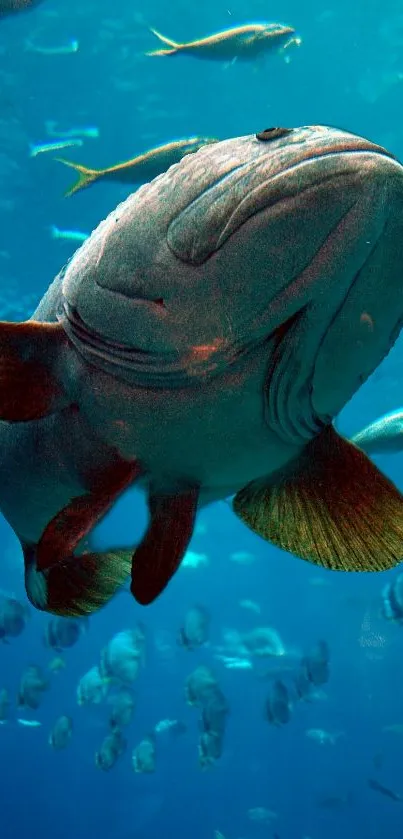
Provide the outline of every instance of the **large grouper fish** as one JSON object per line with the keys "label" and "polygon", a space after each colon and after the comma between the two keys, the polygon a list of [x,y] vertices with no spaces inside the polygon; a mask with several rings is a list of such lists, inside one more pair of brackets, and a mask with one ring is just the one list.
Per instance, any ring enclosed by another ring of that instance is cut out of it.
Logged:
{"label": "large grouper fish", "polygon": [[[142,605],[154,601],[177,570],[191,537],[197,511],[210,502],[234,495],[233,510],[255,533],[283,549],[326,568],[353,571],[387,570],[401,561],[403,546],[403,495],[357,446],[337,434],[331,421],[390,350],[401,329],[403,314],[403,167],[382,147],[338,129],[316,126],[293,129],[274,129],[209,145],[190,155],[129,197],[102,222],[55,279],[30,320],[22,323],[0,322],[0,508],[20,540],[24,554],[27,595],[36,608],[63,615],[89,614],[106,602],[132,573],[132,594]],[[145,491],[150,521],[140,545],[95,553],[85,540],[120,494],[135,483]]]}

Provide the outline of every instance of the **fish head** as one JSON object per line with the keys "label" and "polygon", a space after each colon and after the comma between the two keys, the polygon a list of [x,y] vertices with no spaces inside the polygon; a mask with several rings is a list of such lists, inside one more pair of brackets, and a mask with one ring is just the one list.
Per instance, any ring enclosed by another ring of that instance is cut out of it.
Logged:
{"label": "fish head", "polygon": [[292,27],[280,24],[266,24],[263,29],[257,32],[254,39],[255,43],[262,43],[269,48],[273,46],[282,48],[295,34],[295,29]]}
{"label": "fish head", "polygon": [[403,232],[403,167],[381,147],[344,131],[323,126],[310,126],[294,129],[274,129],[205,146],[135,192],[104,220],[69,262],[62,280],[62,319],[71,338],[94,363],[114,363],[117,371],[130,369],[137,380],[158,381],[159,375],[204,375],[216,371],[261,342],[274,342],[276,351],[268,366],[266,390],[267,423],[289,442],[311,439],[344,405],[390,349],[400,329],[403,312],[400,245]]}

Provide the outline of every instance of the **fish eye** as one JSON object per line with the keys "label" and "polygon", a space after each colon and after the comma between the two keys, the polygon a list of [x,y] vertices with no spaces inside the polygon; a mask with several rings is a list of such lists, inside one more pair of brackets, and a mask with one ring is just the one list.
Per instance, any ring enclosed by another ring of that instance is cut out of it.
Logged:
{"label": "fish eye", "polygon": [[256,139],[265,142],[284,137],[292,133],[293,129],[287,128],[277,127],[265,128],[262,132],[256,134]]}

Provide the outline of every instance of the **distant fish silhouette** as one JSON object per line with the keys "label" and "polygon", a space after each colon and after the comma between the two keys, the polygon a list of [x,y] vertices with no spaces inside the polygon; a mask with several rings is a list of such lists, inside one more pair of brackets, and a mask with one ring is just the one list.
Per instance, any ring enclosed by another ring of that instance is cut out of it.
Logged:
{"label": "distant fish silhouette", "polygon": [[33,8],[43,1],[41,0],[0,0],[0,18],[6,16],[10,14],[17,13],[23,11],[27,11]]}
{"label": "distant fish silhouette", "polygon": [[395,801],[402,802],[403,800],[401,795],[386,787],[381,784],[375,779],[368,779],[368,786],[372,789]]}

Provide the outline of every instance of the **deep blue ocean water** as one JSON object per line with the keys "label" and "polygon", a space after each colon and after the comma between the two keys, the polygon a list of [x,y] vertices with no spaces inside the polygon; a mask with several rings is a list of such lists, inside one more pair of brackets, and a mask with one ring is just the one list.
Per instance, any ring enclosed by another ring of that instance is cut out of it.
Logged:
{"label": "deep blue ocean water", "polygon": [[[0,727],[0,836],[5,839],[34,836],[44,839],[214,839],[217,830],[227,839],[396,839],[403,837],[403,806],[367,787],[369,776],[403,795],[402,735],[383,731],[386,725],[403,724],[402,628],[387,622],[380,613],[382,588],[397,572],[364,576],[326,573],[267,545],[244,528],[224,502],[204,510],[189,550],[208,555],[208,565],[181,569],[160,600],[144,610],[125,592],[89,621],[87,632],[65,655],[66,669],[54,676],[38,710],[30,716],[42,723],[38,728],[18,726],[14,709],[9,723]],[[89,232],[130,192],[130,187],[103,182],[68,199],[62,198],[74,174],[54,161],[52,152],[29,157],[30,144],[51,142],[44,123],[52,119],[62,131],[77,126],[98,126],[100,137],[84,139],[83,147],[66,149],[62,155],[95,167],[111,165],[173,138],[196,134],[224,138],[258,132],[271,125],[295,126],[320,123],[342,127],[384,145],[403,161],[401,110],[403,86],[403,10],[398,0],[342,2],[236,0],[195,4],[157,0],[46,0],[35,10],[0,20],[0,318],[26,318],[78,243],[50,236],[51,227]],[[330,647],[330,677],[321,699],[296,705],[289,723],[279,728],[268,725],[263,709],[270,684],[254,670],[228,669],[214,656],[227,628],[245,632],[259,625],[277,629],[287,650],[303,653],[324,638]],[[77,706],[76,685],[114,634],[139,622],[146,626],[146,656],[135,686],[137,705],[134,720],[127,732],[128,750],[110,773],[97,770],[93,757],[107,731],[106,707],[88,708]],[[303,40],[289,62],[272,58],[262,66],[200,62],[187,58],[169,62],[144,56],[145,50],[159,47],[147,27],[153,26],[180,42],[248,21],[267,20],[293,25]],[[223,755],[212,769],[202,772],[197,762],[198,712],[185,704],[184,681],[201,662],[212,666],[230,706]],[[402,338],[387,359],[342,412],[337,425],[347,436],[400,403]],[[31,663],[47,668],[53,655],[42,643],[49,617],[32,610],[24,633],[0,647],[0,684],[15,698],[21,673]],[[133,491],[123,498],[99,529],[98,542],[134,543],[145,524],[144,504]],[[158,739],[156,772],[147,776],[132,772],[131,750],[161,719],[182,719],[188,729],[180,739]],[[22,561],[18,541],[4,520],[0,520],[0,589],[25,601]],[[210,643],[192,653],[178,646],[176,639],[184,614],[195,602],[204,604],[211,616]],[[48,745],[49,730],[60,714],[70,714],[74,722],[73,740],[65,751],[55,752]],[[402,455],[376,459],[381,468],[402,488]],[[341,734],[334,745],[320,745],[305,735],[312,727]],[[73,40],[80,42],[77,52],[49,55],[31,49],[67,46]],[[247,812],[258,806],[276,812],[277,818],[261,822],[251,820]],[[239,565],[229,558],[236,551],[250,552],[255,561]],[[259,603],[259,616],[238,605],[243,598]],[[341,800],[331,809],[319,805],[323,795]],[[381,769],[374,768],[374,755],[381,755]]]}

